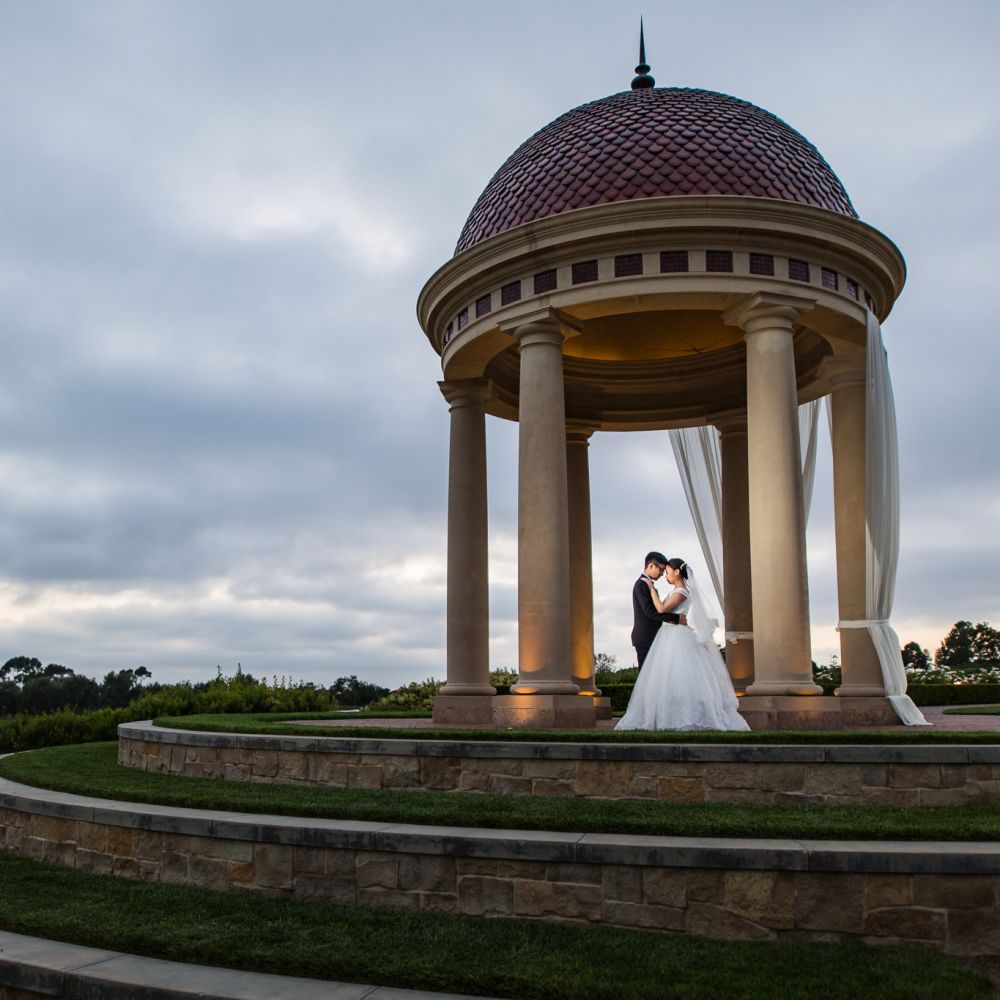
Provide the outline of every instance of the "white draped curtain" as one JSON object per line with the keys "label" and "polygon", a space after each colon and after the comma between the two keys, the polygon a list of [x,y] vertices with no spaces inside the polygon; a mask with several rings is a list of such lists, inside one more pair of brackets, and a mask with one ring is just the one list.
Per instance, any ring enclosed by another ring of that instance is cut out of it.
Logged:
{"label": "white draped curtain", "polygon": [[[705,561],[721,610],[725,615],[725,597],[723,589],[723,558],[721,508],[721,448],[719,431],[713,426],[700,426],[668,431],[685,494]],[[815,471],[820,404],[819,400],[799,406],[799,425],[802,462],[802,476],[806,518],[810,510]]]}
{"label": "white draped curtain", "polygon": [[898,635],[889,622],[893,605],[898,558],[900,507],[897,426],[893,393],[880,325],[875,315],[869,311],[867,333],[866,499],[866,621],[840,622],[840,628],[851,627],[867,628],[879,659],[887,697],[902,722],[907,725],[927,725],[926,719],[906,693],[907,681]]}
{"label": "white draped curtain", "polygon": [[[893,393],[880,326],[875,315],[869,311],[867,333],[866,510],[866,620],[840,622],[838,628],[867,628],[879,659],[886,694],[902,722],[908,725],[927,725],[925,718],[906,693],[907,682],[898,637],[889,622],[893,603],[898,555],[899,525],[899,486],[897,430]],[[669,432],[683,487],[712,583],[724,615],[723,566],[721,514],[721,447],[718,429],[710,426],[686,428]],[[820,404],[820,399],[798,407],[805,512],[808,520],[814,481]]]}

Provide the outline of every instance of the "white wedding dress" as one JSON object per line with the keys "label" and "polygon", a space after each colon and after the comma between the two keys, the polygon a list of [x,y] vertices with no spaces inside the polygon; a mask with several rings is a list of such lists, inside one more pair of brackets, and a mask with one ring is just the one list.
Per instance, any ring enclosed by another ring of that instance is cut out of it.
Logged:
{"label": "white wedding dress", "polygon": [[[615,730],[714,730],[749,731],[749,726],[738,712],[738,701],[722,657],[711,636],[703,643],[689,626],[663,624],[658,631],[637,679],[625,714],[615,726]],[[673,611],[685,614],[690,601],[689,590],[676,587],[685,598]]]}

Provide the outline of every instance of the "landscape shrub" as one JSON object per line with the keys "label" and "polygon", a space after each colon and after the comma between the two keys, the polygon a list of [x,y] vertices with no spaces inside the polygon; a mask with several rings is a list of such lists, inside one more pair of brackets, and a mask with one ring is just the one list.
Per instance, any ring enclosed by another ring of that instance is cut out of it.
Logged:
{"label": "landscape shrub", "polygon": [[0,720],[0,752],[6,753],[52,746],[110,740],[117,738],[117,726],[121,723],[135,720],[143,717],[127,709],[101,709],[93,712],[79,713],[69,709],[38,715],[21,713]]}
{"label": "landscape shrub", "polygon": [[602,696],[610,698],[612,711],[619,711],[624,712],[627,707],[630,698],[634,687],[634,683],[598,683]]}
{"label": "landscape shrub", "polygon": [[445,682],[431,678],[421,682],[412,682],[393,691],[369,705],[368,710],[374,712],[399,711],[414,712],[430,712],[433,707],[433,700],[443,686]]}
{"label": "landscape shrub", "polygon": [[910,683],[907,692],[917,706],[926,706],[992,704],[1000,703],[1000,683],[965,683],[959,684],[937,683]]}
{"label": "landscape shrub", "polygon": [[205,684],[193,685],[188,682],[145,692],[124,708],[105,708],[89,712],[77,712],[70,708],[40,714],[18,713],[0,719],[0,752],[10,752],[47,746],[115,739],[118,724],[166,715],[238,713],[331,712],[340,707],[330,690],[307,683],[295,683],[275,678],[273,684],[257,680],[239,670],[231,677],[222,675],[221,670],[215,679]]}
{"label": "landscape shrub", "polygon": [[498,689],[499,694],[499,687],[507,687],[509,694],[509,688],[518,682],[518,670],[511,668],[495,668],[489,672],[490,683]]}

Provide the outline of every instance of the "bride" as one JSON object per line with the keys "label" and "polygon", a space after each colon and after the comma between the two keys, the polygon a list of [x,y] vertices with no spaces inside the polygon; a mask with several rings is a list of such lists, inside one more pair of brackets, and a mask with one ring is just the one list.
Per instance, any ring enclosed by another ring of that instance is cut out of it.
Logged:
{"label": "bride", "polygon": [[659,612],[673,611],[686,614],[690,626],[672,625],[661,626],[636,681],[625,715],[616,723],[615,730],[749,730],[749,726],[738,712],[738,701],[723,660],[711,634],[716,623],[709,615],[705,600],[694,581],[693,573],[683,559],[668,559],[665,575],[674,590],[664,601],[649,583],[653,602]]}

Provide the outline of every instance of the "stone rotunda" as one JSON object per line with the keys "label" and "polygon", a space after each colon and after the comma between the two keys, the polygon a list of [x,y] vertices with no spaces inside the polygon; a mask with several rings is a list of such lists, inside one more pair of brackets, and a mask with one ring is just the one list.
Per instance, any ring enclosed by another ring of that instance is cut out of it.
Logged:
{"label": "stone rotunda", "polygon": [[[431,276],[418,299],[419,322],[440,358],[451,419],[448,519],[447,682],[433,708],[439,724],[584,726],[607,708],[595,688],[588,441],[596,433],[715,425],[721,435],[723,563],[726,631],[743,639],[727,647],[727,664],[751,726],[837,727],[845,722],[894,722],[872,638],[864,628],[841,629],[843,684],[832,698],[813,683],[798,405],[827,395],[831,399],[839,610],[842,623],[865,622],[866,614],[866,358],[869,318],[885,319],[905,282],[905,262],[891,240],[860,221],[842,184],[815,147],[779,118],[745,101],[699,89],[656,88],[642,53],[632,89],[572,109],[532,136],[503,164],[477,200],[459,237],[454,256]],[[486,415],[519,421],[518,591],[519,679],[509,696],[497,697],[489,676]],[[623,594],[622,631],[628,631],[628,598]]]}

